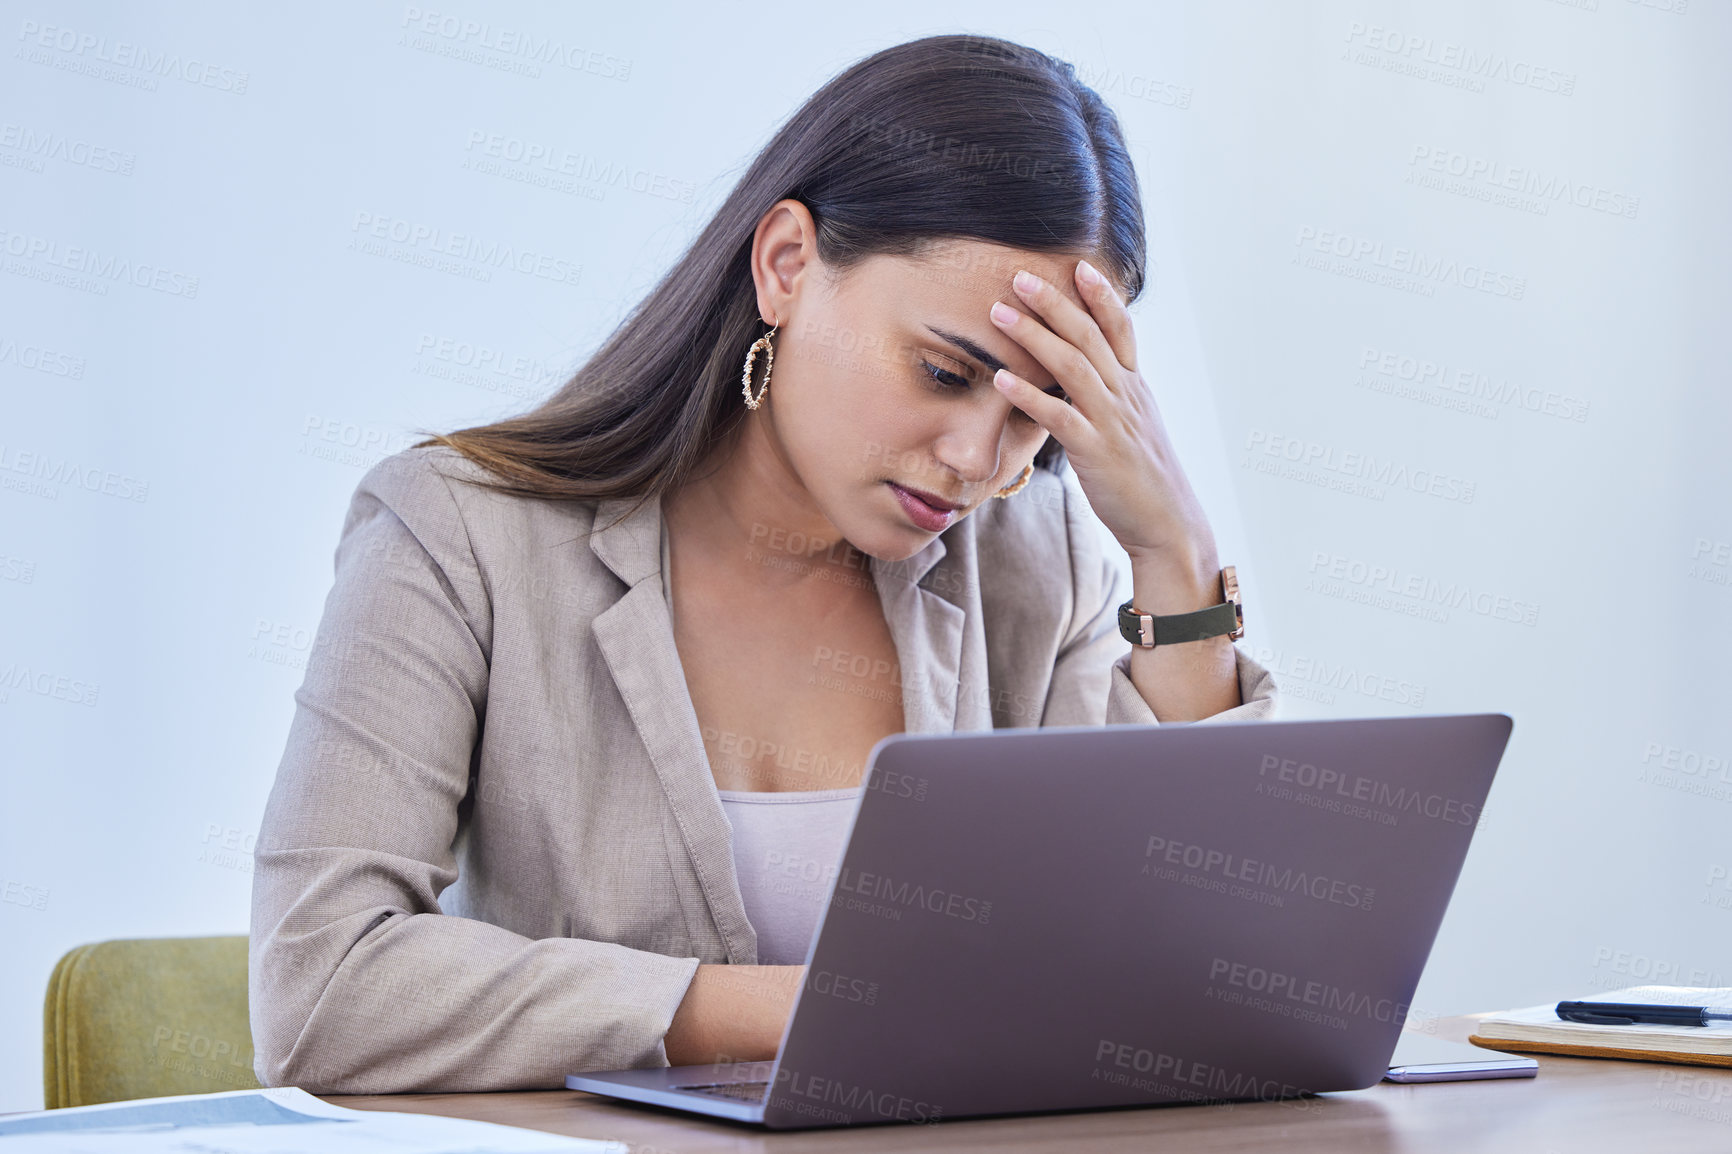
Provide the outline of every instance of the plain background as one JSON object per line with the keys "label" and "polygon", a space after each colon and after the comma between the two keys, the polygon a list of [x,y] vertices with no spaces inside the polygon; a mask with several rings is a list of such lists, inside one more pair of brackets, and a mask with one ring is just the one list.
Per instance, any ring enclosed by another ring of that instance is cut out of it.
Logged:
{"label": "plain background", "polygon": [[[0,1111],[39,1108],[42,996],[52,963],[71,946],[100,939],[246,932],[251,841],[280,756],[346,505],[363,470],[425,428],[451,429],[524,410],[585,357],[688,242],[776,127],[821,83],[864,54],[923,34],[970,31],[1015,38],[1067,59],[1119,111],[1144,185],[1153,286],[1135,311],[1144,369],[1248,600],[1247,647],[1282,678],[1289,718],[1505,710],[1517,720],[1511,745],[1415,1003],[1418,1017],[1513,1006],[1641,982],[1732,985],[1732,715],[1727,708],[1732,579],[1727,352],[1729,11],[1701,0],[1246,3],[933,4],[836,9],[744,5],[548,5],[12,6],[0,33],[0,757]],[[428,269],[423,245],[368,240],[371,220],[472,237],[565,262],[571,284],[459,259]],[[477,42],[508,31],[561,42],[590,67],[537,66]]]}

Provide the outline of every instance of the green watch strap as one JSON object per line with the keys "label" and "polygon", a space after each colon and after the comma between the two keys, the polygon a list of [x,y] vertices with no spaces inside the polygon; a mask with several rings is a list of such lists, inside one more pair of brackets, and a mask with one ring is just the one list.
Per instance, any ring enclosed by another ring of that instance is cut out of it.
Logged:
{"label": "green watch strap", "polygon": [[1141,615],[1132,612],[1132,601],[1126,601],[1117,609],[1120,634],[1134,645],[1147,645],[1142,632],[1142,624],[1145,618],[1151,623],[1151,640],[1154,645],[1182,643],[1225,634],[1235,634],[1242,629],[1241,606],[1232,602],[1226,602],[1193,612],[1163,616]]}

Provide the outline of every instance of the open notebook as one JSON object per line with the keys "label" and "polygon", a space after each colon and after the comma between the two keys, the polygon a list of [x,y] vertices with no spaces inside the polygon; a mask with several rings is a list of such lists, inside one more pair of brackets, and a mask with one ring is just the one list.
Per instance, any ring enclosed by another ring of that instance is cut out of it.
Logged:
{"label": "open notebook", "polygon": [[[1681,1027],[1644,1024],[1622,1025],[1592,1025],[1558,1019],[1555,1002],[1481,1017],[1469,1041],[1497,1050],[1546,1052],[1576,1056],[1609,1057],[1732,1067],[1732,1022],[1716,1022],[1706,1027]],[[1637,986],[1573,998],[1582,1001],[1705,1006],[1732,1013],[1732,988]]]}

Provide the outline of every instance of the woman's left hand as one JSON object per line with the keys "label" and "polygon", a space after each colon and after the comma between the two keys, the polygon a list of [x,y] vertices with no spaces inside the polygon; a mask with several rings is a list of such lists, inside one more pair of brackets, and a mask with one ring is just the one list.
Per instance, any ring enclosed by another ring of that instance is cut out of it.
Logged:
{"label": "woman's left hand", "polygon": [[1213,533],[1179,463],[1149,386],[1137,370],[1136,338],[1126,306],[1111,285],[1085,262],[1078,262],[1075,274],[1077,289],[1087,311],[1053,285],[1023,270],[1015,277],[1015,291],[1036,317],[994,301],[991,320],[1050,371],[1071,402],[1047,394],[1005,369],[995,374],[994,383],[1008,400],[1030,416],[1062,444],[1092,509],[1135,563],[1158,560],[1188,568],[1213,561]]}

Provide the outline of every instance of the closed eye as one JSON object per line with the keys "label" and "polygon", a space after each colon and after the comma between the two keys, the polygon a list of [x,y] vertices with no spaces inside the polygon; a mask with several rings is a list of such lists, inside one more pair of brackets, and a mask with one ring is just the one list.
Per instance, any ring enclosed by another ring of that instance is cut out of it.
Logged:
{"label": "closed eye", "polygon": [[[968,379],[956,373],[942,369],[922,359],[921,367],[930,378],[949,389],[967,390],[970,386]],[[1061,387],[1055,385],[1052,389],[1046,390],[1047,395],[1054,397],[1068,404],[1070,400]]]}
{"label": "closed eye", "polygon": [[969,386],[969,381],[961,375],[938,367],[922,359],[921,367],[931,379],[949,388],[960,388],[966,390]]}

